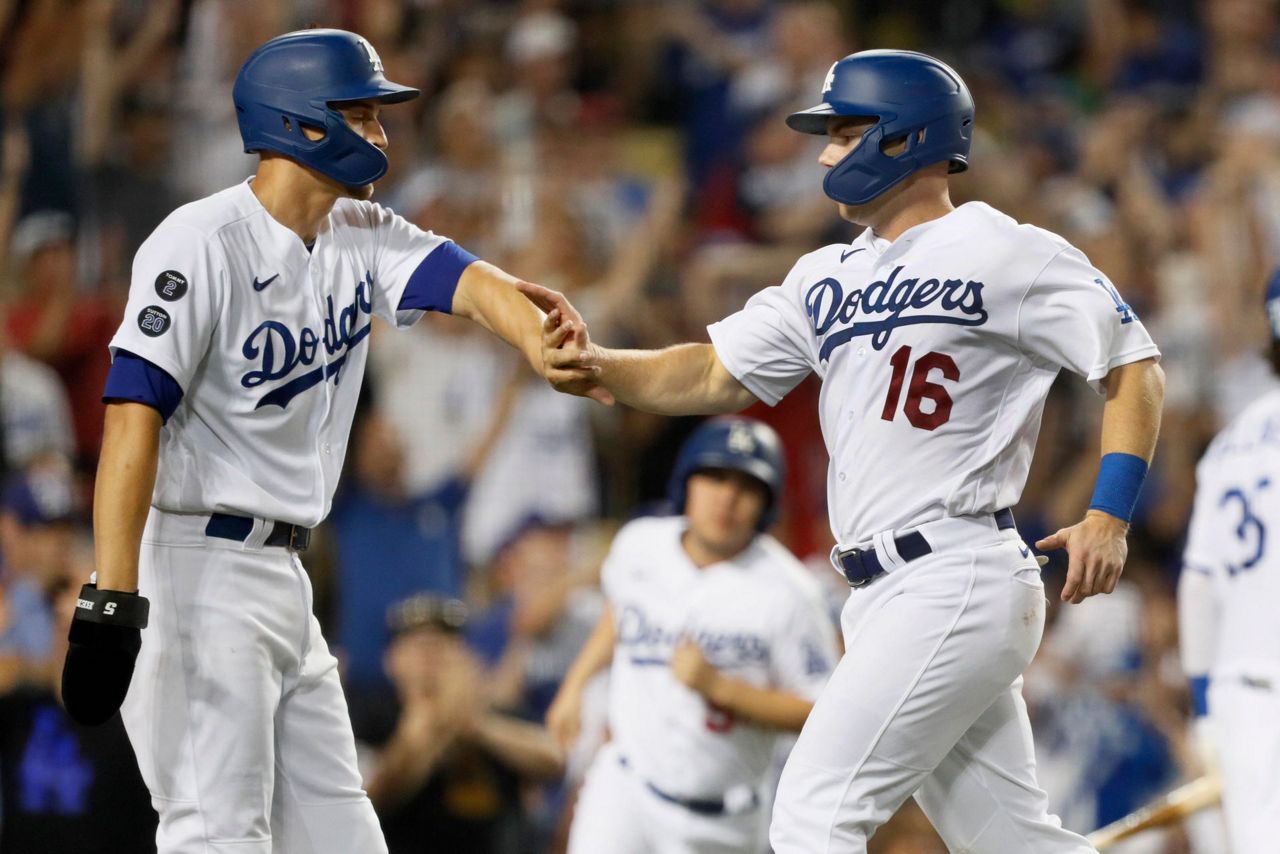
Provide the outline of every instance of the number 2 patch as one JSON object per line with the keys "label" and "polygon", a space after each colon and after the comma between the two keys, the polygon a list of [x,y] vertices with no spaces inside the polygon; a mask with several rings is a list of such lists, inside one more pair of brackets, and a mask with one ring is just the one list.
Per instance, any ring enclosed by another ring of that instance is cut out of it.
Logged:
{"label": "number 2 patch", "polygon": [[155,290],[158,297],[163,300],[172,302],[181,299],[187,292],[189,284],[187,279],[181,272],[174,270],[168,270],[161,273],[155,280]]}
{"label": "number 2 patch", "polygon": [[152,305],[145,308],[139,313],[137,322],[141,332],[149,337],[158,337],[169,330],[171,323],[171,316],[160,306]]}

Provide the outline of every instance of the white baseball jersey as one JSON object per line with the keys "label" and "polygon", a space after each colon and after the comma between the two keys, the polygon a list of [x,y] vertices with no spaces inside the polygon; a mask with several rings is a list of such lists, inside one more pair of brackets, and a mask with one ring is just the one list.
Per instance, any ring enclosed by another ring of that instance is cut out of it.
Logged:
{"label": "white baseball jersey", "polygon": [[852,244],[828,246],[800,258],[782,284],[754,295],[743,310],[708,328],[717,353],[724,366],[761,400],[773,405],[813,370],[823,379],[819,416],[829,455],[828,503],[833,535],[844,545],[862,544],[878,532],[914,526],[937,518],[990,512],[1017,504],[1026,479],[1047,391],[1060,368],[1067,367],[1095,385],[1117,366],[1159,355],[1146,330],[1106,277],[1061,237],[1036,227],[1018,223],[985,204],[976,201],[908,230],[891,243],[866,229]]}
{"label": "white baseball jersey", "polygon": [[372,316],[400,326],[411,324],[423,312],[396,310],[407,284],[421,262],[448,241],[419,229],[380,205],[348,199],[339,200],[323,223],[311,252],[297,235],[271,217],[245,182],[174,211],[136,253],[126,315],[110,346],[139,355],[166,371],[183,389],[184,400],[163,428],[153,506],[173,512],[227,512],[312,526],[327,515],[343,461],[366,361]]}
{"label": "white baseball jersey", "polygon": [[[1184,626],[1184,660],[1191,675],[1212,673],[1214,678],[1244,676],[1280,678],[1280,551],[1280,426],[1280,391],[1272,391],[1252,404],[1215,438],[1197,467],[1197,492],[1184,555],[1184,571],[1209,577],[1212,603],[1183,603],[1181,610]],[[1194,625],[1186,625],[1192,613],[1208,616]],[[1193,642],[1208,633],[1202,643]]]}
{"label": "white baseball jersey", "polygon": [[1280,521],[1280,391],[1271,391],[1253,402],[1214,439],[1197,468],[1197,491],[1178,588],[1181,654],[1185,671],[1192,677],[1208,676],[1207,709],[1210,722],[1204,734],[1213,745],[1223,781],[1223,809],[1231,850],[1245,852],[1272,850],[1280,830],[1280,790],[1275,783],[1280,754],[1280,621],[1280,566],[1274,541]]}
{"label": "white baseball jersey", "polygon": [[816,699],[835,661],[834,628],[825,614],[818,586],[796,559],[772,537],[761,534],[734,559],[698,569],[690,560],[680,542],[687,523],[683,517],[636,519],[619,531],[602,569],[602,585],[612,610],[617,640],[610,675],[609,723],[614,743],[639,776],[668,794],[685,798],[717,798],[742,785],[758,786],[770,765],[778,731],[736,719],[678,681],[669,668],[672,651],[683,636],[695,641],[713,667],[734,678]]}

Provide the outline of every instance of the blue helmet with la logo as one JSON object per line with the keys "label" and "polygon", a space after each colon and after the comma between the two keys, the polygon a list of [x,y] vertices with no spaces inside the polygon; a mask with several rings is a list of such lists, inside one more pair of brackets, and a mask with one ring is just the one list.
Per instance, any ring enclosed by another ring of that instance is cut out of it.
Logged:
{"label": "blue helmet with la logo", "polygon": [[677,514],[685,511],[688,479],[700,470],[723,469],[742,472],[761,482],[767,488],[769,497],[757,526],[759,530],[766,530],[777,518],[785,470],[780,438],[772,428],[762,422],[749,418],[734,416],[710,419],[698,427],[683,444],[678,455],[669,484],[669,497]]}
{"label": "blue helmet with la logo", "polygon": [[809,134],[826,134],[831,117],[871,118],[875,123],[865,131],[857,147],[827,172],[823,189],[831,199],[850,205],[864,205],[920,169],[936,163],[947,162],[951,173],[967,170],[974,118],[974,102],[964,82],[954,70],[936,58],[917,52],[897,50],[869,50],[852,54],[836,62],[827,74],[820,105],[789,115],[786,121],[792,129]]}
{"label": "blue helmet with la logo", "polygon": [[[354,33],[333,29],[312,29],[288,33],[272,39],[253,52],[241,67],[233,87],[233,98],[245,152],[270,151],[282,154],[347,186],[363,186],[384,176],[389,166],[385,153],[352,130],[335,107],[345,102],[373,101],[385,104],[403,102],[419,96],[419,90],[386,80],[380,56],[364,38]],[[324,133],[320,140],[309,140],[303,132],[305,126]]]}
{"label": "blue helmet with la logo", "polygon": [[1271,336],[1274,341],[1280,341],[1280,268],[1276,268],[1272,273],[1266,285],[1264,296],[1264,304]]}

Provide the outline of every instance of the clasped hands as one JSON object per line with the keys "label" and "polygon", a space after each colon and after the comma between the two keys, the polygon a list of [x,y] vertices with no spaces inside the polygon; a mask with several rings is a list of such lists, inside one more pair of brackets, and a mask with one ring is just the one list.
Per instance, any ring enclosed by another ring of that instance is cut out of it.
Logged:
{"label": "clasped hands", "polygon": [[562,293],[533,283],[522,281],[516,286],[526,298],[546,314],[543,321],[541,347],[543,375],[556,391],[591,398],[606,405],[614,404],[614,396],[601,382],[601,349],[591,342],[585,321],[577,310]]}

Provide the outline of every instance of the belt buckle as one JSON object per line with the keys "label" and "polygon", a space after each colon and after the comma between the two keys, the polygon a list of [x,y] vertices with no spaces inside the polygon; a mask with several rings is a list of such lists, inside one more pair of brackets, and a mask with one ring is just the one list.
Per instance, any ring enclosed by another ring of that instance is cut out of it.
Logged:
{"label": "belt buckle", "polygon": [[[862,561],[862,555],[865,549],[853,548],[837,554],[839,563],[849,585],[853,588],[861,588],[875,579],[866,575],[865,568]],[[849,577],[849,570],[845,563],[847,559],[855,561],[860,573],[860,578],[856,581]]]}
{"label": "belt buckle", "polygon": [[289,540],[288,547],[295,552],[304,552],[308,549],[309,545],[311,530],[305,527],[294,525],[290,525]]}

